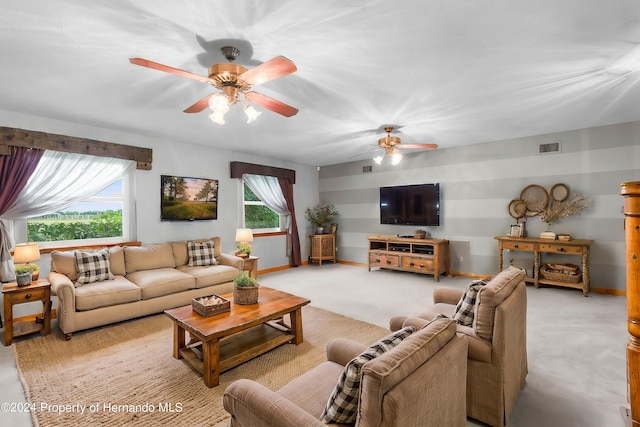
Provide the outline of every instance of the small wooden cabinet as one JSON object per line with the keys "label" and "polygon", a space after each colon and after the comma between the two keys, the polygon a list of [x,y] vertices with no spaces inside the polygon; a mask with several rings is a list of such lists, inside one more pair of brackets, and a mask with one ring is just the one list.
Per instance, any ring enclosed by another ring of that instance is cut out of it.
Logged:
{"label": "small wooden cabinet", "polygon": [[442,239],[428,239],[406,238],[394,236],[369,236],[368,265],[369,271],[373,268],[384,268],[433,275],[437,282],[441,274],[448,274],[450,266],[449,241]]}
{"label": "small wooden cabinet", "polygon": [[318,235],[310,235],[311,249],[310,262],[313,263],[318,262],[319,266],[324,261],[329,260],[336,264],[336,257],[335,234],[322,234]]}
{"label": "small wooden cabinet", "polygon": [[[503,269],[503,250],[533,252],[533,278],[526,278],[525,281],[532,283],[537,289],[540,284],[581,289],[584,296],[588,296],[590,289],[589,266],[589,250],[592,240],[578,239],[563,241],[565,240],[554,240],[535,238],[500,236],[494,238],[498,240],[499,256],[499,271]],[[577,283],[572,283],[545,279],[540,277],[541,257],[549,254],[572,255],[581,257],[582,275],[582,280]]]}

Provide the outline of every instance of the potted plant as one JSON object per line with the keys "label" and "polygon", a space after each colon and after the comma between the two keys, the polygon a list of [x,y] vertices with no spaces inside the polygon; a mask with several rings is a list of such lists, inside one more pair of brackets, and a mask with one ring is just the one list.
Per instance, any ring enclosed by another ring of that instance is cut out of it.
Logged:
{"label": "potted plant", "polygon": [[29,284],[32,280],[32,271],[30,267],[26,264],[20,264],[15,266],[15,271],[16,281],[18,286],[25,286]]}
{"label": "potted plant", "polygon": [[29,263],[25,265],[27,265],[32,273],[32,277],[31,280],[34,281],[38,280],[39,278],[39,274],[40,268],[37,264],[33,263]]}
{"label": "potted plant", "polygon": [[248,258],[252,250],[252,245],[246,242],[242,242],[237,244],[237,248],[236,255],[242,258]]}
{"label": "potted plant", "polygon": [[324,230],[324,225],[331,222],[335,217],[339,215],[333,204],[325,203],[321,202],[312,207],[308,207],[305,212],[305,216],[306,220],[316,227],[315,234],[323,234]]}
{"label": "potted plant", "polygon": [[235,303],[243,305],[256,304],[258,300],[259,293],[258,292],[259,286],[256,280],[250,276],[247,271],[242,271],[234,280],[233,298]]}

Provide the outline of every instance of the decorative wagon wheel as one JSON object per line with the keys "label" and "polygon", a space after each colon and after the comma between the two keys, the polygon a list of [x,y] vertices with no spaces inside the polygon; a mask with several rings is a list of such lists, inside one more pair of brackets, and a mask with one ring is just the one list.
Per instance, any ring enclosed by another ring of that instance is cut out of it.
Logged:
{"label": "decorative wagon wheel", "polygon": [[538,215],[548,206],[549,196],[546,190],[541,185],[531,184],[522,190],[520,197],[526,204],[526,215],[531,217]]}

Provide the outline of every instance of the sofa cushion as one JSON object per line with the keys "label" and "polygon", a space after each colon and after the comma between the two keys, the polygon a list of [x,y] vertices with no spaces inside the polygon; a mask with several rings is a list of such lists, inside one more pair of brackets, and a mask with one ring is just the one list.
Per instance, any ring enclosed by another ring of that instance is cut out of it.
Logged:
{"label": "sofa cushion", "polygon": [[[187,265],[189,260],[187,245],[187,241],[176,241],[170,243],[171,245],[174,258],[175,266],[178,267]],[[220,237],[215,237],[211,238],[190,240],[194,242],[198,242],[213,241],[214,245],[214,257],[216,258],[222,253],[221,248]]]}
{"label": "sofa cushion", "polygon": [[175,268],[175,263],[172,249],[170,243],[161,243],[159,244],[151,244],[147,245],[126,247],[124,248],[125,262],[125,266],[127,274],[133,273],[139,271],[167,268]]}
{"label": "sofa cushion", "polygon": [[321,420],[327,423],[333,422],[340,423],[355,423],[357,414],[360,384],[362,376],[362,369],[366,363],[393,348],[414,332],[416,328],[410,327],[405,327],[374,343],[359,355],[348,363],[344,369],[331,395],[321,416]]}
{"label": "sofa cushion", "polygon": [[114,275],[120,275],[124,276],[126,274],[124,253],[124,249],[120,246],[113,246],[109,248],[109,258],[110,266],[111,270]]}
{"label": "sofa cushion", "polygon": [[477,309],[474,324],[474,328],[478,336],[483,339],[492,340],[495,314],[495,309],[511,294],[518,284],[524,280],[525,276],[524,270],[512,266],[509,267],[490,280],[488,284],[482,288],[477,297]]}
{"label": "sofa cushion", "polygon": [[58,273],[63,274],[69,278],[74,283],[77,279],[77,271],[76,266],[75,251],[52,251],[51,256],[51,270]]}
{"label": "sofa cushion", "polygon": [[219,265],[189,267],[187,266],[178,267],[178,270],[195,277],[195,288],[201,288],[233,281],[233,280],[239,273],[237,269],[233,267],[219,264]]}
{"label": "sofa cushion", "polygon": [[81,286],[90,283],[106,280],[113,280],[114,276],[110,270],[109,259],[109,251],[106,249],[95,251],[83,251],[79,250],[75,251],[76,266],[77,272],[77,277],[76,286]]}
{"label": "sofa cushion", "polygon": [[139,301],[142,293],[140,288],[123,277],[118,275],[112,280],[92,283],[76,288],[75,293],[76,310],[81,311]]}
{"label": "sofa cushion", "polygon": [[215,265],[218,263],[214,256],[214,245],[213,241],[201,242],[196,242],[191,241],[187,242],[188,256],[189,259],[188,266],[204,266]]}
{"label": "sofa cushion", "polygon": [[477,296],[482,286],[487,284],[486,280],[481,279],[479,280],[474,280],[468,284],[456,307],[453,318],[455,320],[460,324],[464,326],[472,326],[476,309]]}
{"label": "sofa cushion", "polygon": [[173,268],[159,268],[127,274],[126,278],[142,289],[142,299],[145,300],[157,297],[181,292],[195,288],[195,277]]}

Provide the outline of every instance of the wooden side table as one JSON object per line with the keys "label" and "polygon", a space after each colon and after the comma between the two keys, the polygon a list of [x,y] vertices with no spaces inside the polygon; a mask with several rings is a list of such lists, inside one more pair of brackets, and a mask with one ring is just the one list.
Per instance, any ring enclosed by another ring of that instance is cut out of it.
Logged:
{"label": "wooden side table", "polygon": [[311,249],[310,262],[318,262],[321,266],[323,260],[331,260],[335,265],[336,261],[335,234],[324,234],[320,235],[310,235],[311,245]]}
{"label": "wooden side table", "polygon": [[244,266],[243,270],[248,271],[250,276],[255,279],[257,279],[258,275],[258,263],[259,257],[253,256],[250,255],[249,257],[244,259]]}
{"label": "wooden side table", "polygon": [[[50,333],[51,309],[51,289],[50,284],[47,279],[40,279],[25,286],[17,286],[16,282],[4,284],[1,289],[4,297],[5,331],[5,346],[11,345],[13,338],[37,332],[44,331],[45,335]],[[14,322],[13,317],[13,306],[20,304],[33,302],[35,301],[41,301],[43,305],[43,310],[42,323],[32,320],[22,320]]]}

